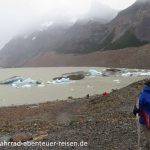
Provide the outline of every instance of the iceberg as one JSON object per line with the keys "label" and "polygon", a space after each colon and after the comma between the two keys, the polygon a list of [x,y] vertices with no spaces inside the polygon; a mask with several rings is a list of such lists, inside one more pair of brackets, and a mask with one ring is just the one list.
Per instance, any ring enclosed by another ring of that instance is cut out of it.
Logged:
{"label": "iceberg", "polygon": [[117,80],[113,80],[113,82],[118,83],[119,85],[120,81],[119,79],[115,79]]}
{"label": "iceberg", "polygon": [[36,84],[36,80],[32,80],[31,78],[28,78],[23,80],[19,80],[17,81],[12,83],[12,86],[15,87],[31,87],[31,85],[35,85]]}
{"label": "iceberg", "polygon": [[88,71],[88,75],[95,76],[102,75],[102,72],[98,72],[97,70],[91,69]]}
{"label": "iceberg", "polygon": [[58,80],[60,79],[54,80],[51,82],[54,84],[67,84],[72,83],[74,82],[69,80],[71,79],[67,78],[61,78],[63,79]]}
{"label": "iceberg", "polygon": [[122,74],[123,77],[128,77],[133,75],[129,72],[125,73]]}
{"label": "iceberg", "polygon": [[48,81],[47,84],[67,84],[74,83],[74,81],[70,81],[70,79],[68,78],[60,78],[62,79],[57,79],[52,81]]}
{"label": "iceberg", "polygon": [[15,82],[20,81],[20,82],[24,80],[23,77],[19,76],[14,76],[12,77],[0,82],[0,84],[11,84]]}
{"label": "iceberg", "polygon": [[141,71],[143,72],[127,72],[122,74],[123,77],[136,76],[134,77],[141,76],[150,76],[150,72],[145,72]]}
{"label": "iceberg", "polygon": [[16,88],[23,87],[23,88],[27,87],[28,88],[34,85],[43,85],[43,83],[40,83],[42,82],[35,80],[30,79],[32,78],[26,78],[26,79],[20,76],[16,76],[12,77],[3,81],[0,82],[0,84],[6,84],[11,85],[11,86]]}
{"label": "iceberg", "polygon": [[23,88],[29,88],[33,85],[29,84],[25,84],[25,85],[20,86]]}
{"label": "iceberg", "polygon": [[43,83],[41,84],[39,84],[38,87],[45,87],[45,84]]}

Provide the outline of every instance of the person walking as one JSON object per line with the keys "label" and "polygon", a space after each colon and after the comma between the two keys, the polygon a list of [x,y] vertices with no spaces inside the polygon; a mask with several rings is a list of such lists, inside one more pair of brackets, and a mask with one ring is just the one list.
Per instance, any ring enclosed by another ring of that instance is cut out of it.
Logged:
{"label": "person walking", "polygon": [[139,95],[137,99],[134,107],[133,112],[135,116],[139,116],[139,121],[138,119],[139,123],[138,130],[139,132],[139,126],[140,128],[140,133],[138,139],[140,139],[140,143],[138,143],[139,149],[142,150],[150,150],[150,80],[147,80],[145,83],[145,85],[143,89]]}

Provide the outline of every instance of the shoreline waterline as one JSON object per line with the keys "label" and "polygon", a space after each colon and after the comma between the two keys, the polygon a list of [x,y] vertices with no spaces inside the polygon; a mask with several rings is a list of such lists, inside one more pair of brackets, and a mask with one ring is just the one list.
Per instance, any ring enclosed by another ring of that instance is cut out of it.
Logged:
{"label": "shoreline waterline", "polygon": [[[100,94],[104,92],[109,92],[113,89],[119,89],[128,85],[134,82],[144,79],[146,77],[103,77],[99,76],[93,77],[85,77],[84,79],[75,81],[75,82],[68,84],[57,85],[51,84],[46,84],[46,82],[51,80],[55,77],[61,76],[61,74],[78,71],[87,71],[90,69],[95,69],[99,71],[103,70],[105,68],[97,67],[50,67],[46,68],[6,68],[8,69],[1,68],[0,71],[0,80],[3,80],[10,77],[19,75],[20,76],[27,77],[31,77],[32,79],[44,81],[45,85],[44,87],[33,87],[35,86],[28,88],[13,88],[12,86],[8,85],[0,85],[0,107],[15,106],[23,105],[27,105],[43,103],[51,101],[62,100],[67,100],[69,96],[73,97],[74,98],[84,97],[88,94],[91,95]],[[118,83],[113,80],[117,80],[121,81]]]}

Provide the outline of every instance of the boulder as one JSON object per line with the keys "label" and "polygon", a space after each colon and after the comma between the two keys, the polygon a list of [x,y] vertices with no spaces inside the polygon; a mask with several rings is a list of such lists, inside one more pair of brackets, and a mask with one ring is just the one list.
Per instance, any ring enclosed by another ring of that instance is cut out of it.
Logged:
{"label": "boulder", "polygon": [[77,71],[79,72],[74,72],[62,74],[62,76],[60,77],[56,77],[52,79],[55,80],[61,80],[62,78],[66,78],[67,79],[68,78],[70,80],[80,80],[84,78],[86,74],[86,72],[82,71]]}
{"label": "boulder", "polygon": [[121,72],[121,70],[116,68],[109,68],[107,69],[106,70],[106,71],[115,72]]}
{"label": "boulder", "polygon": [[120,75],[122,71],[122,70],[115,68],[108,68],[110,69],[105,69],[102,73],[103,76],[113,76]]}
{"label": "boulder", "polygon": [[18,133],[13,136],[10,138],[10,142],[21,142],[19,141],[24,142],[28,141],[33,140],[33,138],[32,134],[27,132],[28,133],[23,132],[22,133]]}
{"label": "boulder", "polygon": [[54,78],[52,79],[54,80],[60,80],[64,77],[56,77]]}
{"label": "boulder", "polygon": [[84,78],[85,76],[82,74],[73,74],[66,77],[69,78],[71,80],[80,80]]}
{"label": "boulder", "polygon": [[44,140],[44,137],[45,139],[48,135],[48,132],[46,131],[40,130],[38,131],[36,136],[34,136],[33,141],[40,141]]}

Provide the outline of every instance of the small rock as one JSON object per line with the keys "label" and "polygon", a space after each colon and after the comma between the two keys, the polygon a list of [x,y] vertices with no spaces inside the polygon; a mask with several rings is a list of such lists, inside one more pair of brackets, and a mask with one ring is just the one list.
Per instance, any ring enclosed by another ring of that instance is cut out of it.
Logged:
{"label": "small rock", "polygon": [[10,135],[1,135],[0,138],[0,142],[5,142],[3,141],[8,142],[9,142],[11,137]]}
{"label": "small rock", "polygon": [[38,133],[38,135],[47,136],[48,136],[48,135],[47,131],[39,130]]}
{"label": "small rock", "polygon": [[69,96],[68,99],[73,99],[73,97],[71,96]]}
{"label": "small rock", "polygon": [[86,96],[86,97],[88,100],[90,96],[89,95],[88,93]]}

